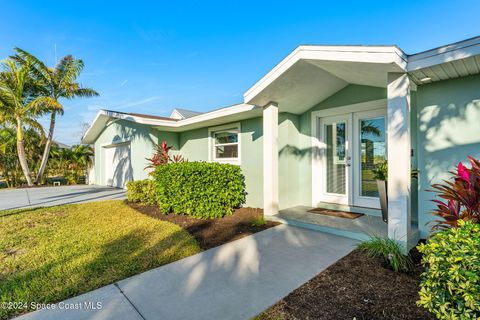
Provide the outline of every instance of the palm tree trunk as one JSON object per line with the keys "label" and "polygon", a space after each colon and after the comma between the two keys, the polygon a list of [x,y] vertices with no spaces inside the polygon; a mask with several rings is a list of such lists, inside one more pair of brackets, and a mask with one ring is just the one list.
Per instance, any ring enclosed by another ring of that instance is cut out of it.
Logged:
{"label": "palm tree trunk", "polygon": [[23,131],[22,124],[20,118],[17,118],[16,138],[17,138],[16,144],[17,148],[17,152],[20,164],[24,175],[27,181],[28,186],[33,186],[32,180],[28,166],[27,159],[26,161],[26,156],[24,144]]}
{"label": "palm tree trunk", "polygon": [[42,159],[38,173],[36,179],[35,184],[40,184],[46,167],[49,156],[51,145],[52,143],[55,124],[56,116],[56,111],[52,111],[51,116],[49,130],[46,142]]}

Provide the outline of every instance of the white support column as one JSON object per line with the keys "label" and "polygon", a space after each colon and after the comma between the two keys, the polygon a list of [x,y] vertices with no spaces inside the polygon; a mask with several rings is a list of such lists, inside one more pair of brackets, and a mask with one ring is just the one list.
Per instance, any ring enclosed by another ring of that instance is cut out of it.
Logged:
{"label": "white support column", "polygon": [[410,189],[411,191],[411,142],[410,119],[410,80],[406,73],[389,73],[387,77],[388,84],[387,89],[387,116],[388,148],[388,237],[400,241],[406,248],[411,234]]}
{"label": "white support column", "polygon": [[279,181],[278,174],[278,105],[273,102],[269,102],[263,109],[263,193],[264,215],[273,215],[278,213],[279,194],[278,181]]}

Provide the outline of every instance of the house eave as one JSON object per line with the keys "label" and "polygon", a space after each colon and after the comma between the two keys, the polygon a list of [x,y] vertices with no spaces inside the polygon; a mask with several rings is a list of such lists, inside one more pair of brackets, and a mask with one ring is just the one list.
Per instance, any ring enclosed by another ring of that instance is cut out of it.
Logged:
{"label": "house eave", "polygon": [[138,117],[123,113],[106,110],[100,110],[91,125],[82,139],[82,143],[89,144],[93,144],[110,120],[114,119],[131,121],[137,123],[147,125],[160,130],[166,130],[174,132],[180,132],[222,123],[237,121],[242,118],[246,119],[262,114],[257,112],[259,108],[253,105],[245,104],[239,104],[232,106],[216,110],[193,117],[176,121],[172,120],[150,119]]}

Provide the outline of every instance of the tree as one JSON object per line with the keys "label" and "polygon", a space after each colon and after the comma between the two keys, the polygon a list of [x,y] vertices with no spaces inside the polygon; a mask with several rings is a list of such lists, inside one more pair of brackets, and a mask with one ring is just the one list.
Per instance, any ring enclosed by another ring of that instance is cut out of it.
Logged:
{"label": "tree", "polygon": [[32,66],[33,72],[37,81],[41,82],[43,89],[41,95],[50,99],[53,107],[49,109],[50,115],[50,123],[46,142],[39,170],[38,171],[35,182],[36,184],[40,184],[46,167],[49,156],[52,143],[57,113],[63,116],[64,110],[63,106],[59,100],[62,99],[72,99],[78,97],[90,97],[99,95],[95,90],[88,88],[84,88],[76,81],[84,67],[84,63],[81,59],[77,59],[70,55],[63,57],[54,68],[49,68],[40,60],[31,54],[19,48],[15,48],[16,54],[15,58],[19,63]]}
{"label": "tree", "polygon": [[30,63],[25,63],[21,64],[10,58],[5,61],[2,65],[3,69],[0,73],[0,124],[12,126],[15,130],[16,136],[16,144],[17,154],[21,168],[29,186],[33,186],[31,174],[28,164],[25,148],[25,130],[29,128],[33,129],[43,134],[43,129],[36,119],[44,113],[48,109],[55,108],[55,103],[48,97],[40,96],[41,87],[34,79],[32,75],[32,67]]}

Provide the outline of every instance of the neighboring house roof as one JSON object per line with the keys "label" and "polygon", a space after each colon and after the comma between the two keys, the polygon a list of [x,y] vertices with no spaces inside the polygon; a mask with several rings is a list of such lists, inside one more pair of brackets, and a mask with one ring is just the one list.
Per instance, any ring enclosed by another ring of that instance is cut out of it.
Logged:
{"label": "neighboring house roof", "polygon": [[170,121],[176,121],[178,120],[170,117],[165,117],[152,115],[148,115],[139,113],[130,113],[122,112],[111,110],[103,110],[105,111],[113,113],[121,114],[125,115],[139,118],[152,119]]}
{"label": "neighboring house roof", "polygon": [[157,128],[172,131],[182,131],[260,116],[262,108],[255,106],[264,106],[271,101],[278,102],[280,112],[287,112],[301,114],[349,84],[355,84],[379,87],[387,87],[387,73],[408,73],[412,79],[411,88],[415,90],[417,85],[480,73],[480,37],[476,37],[412,55],[405,54],[398,46],[350,46],[300,45],[250,88],[244,95],[244,103],[239,104],[205,113],[201,113],[176,108],[169,118],[101,110],[82,140],[85,143],[93,143],[104,127],[112,119],[122,119],[150,125]]}
{"label": "neighboring house roof", "polygon": [[178,108],[174,108],[176,109],[173,109],[171,114],[170,117],[171,118],[179,120],[184,119],[190,118],[204,113],[202,112],[201,112],[189,110]]}
{"label": "neighboring house roof", "polygon": [[53,140],[52,143],[58,147],[56,148],[63,149],[68,149],[72,147],[70,146],[65,144],[57,141],[55,140]]}

